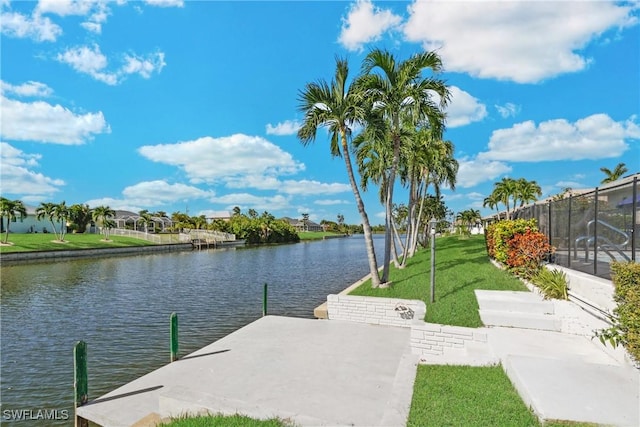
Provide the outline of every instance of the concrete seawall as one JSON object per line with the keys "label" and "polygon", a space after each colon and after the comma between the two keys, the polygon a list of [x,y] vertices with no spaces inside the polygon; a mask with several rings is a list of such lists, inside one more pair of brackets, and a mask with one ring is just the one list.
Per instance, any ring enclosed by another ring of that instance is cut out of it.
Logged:
{"label": "concrete seawall", "polygon": [[4,263],[13,264],[61,259],[70,259],[109,256],[122,256],[174,251],[193,250],[191,243],[180,243],[178,244],[171,244],[129,247],[64,250],[18,252],[6,253],[0,254],[0,261],[3,265]]}

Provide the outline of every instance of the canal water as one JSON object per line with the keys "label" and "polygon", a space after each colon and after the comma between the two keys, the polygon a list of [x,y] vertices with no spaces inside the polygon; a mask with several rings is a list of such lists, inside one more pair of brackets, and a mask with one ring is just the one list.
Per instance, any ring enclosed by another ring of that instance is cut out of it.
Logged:
{"label": "canal water", "polygon": [[[73,425],[73,346],[79,339],[88,343],[89,397],[93,399],[169,362],[169,315],[178,312],[180,355],[185,355],[210,343],[259,318],[262,313],[262,295],[264,282],[268,284],[268,314],[311,318],[315,307],[325,301],[328,294],[339,292],[369,272],[363,236],[276,246],[236,248],[34,263],[1,267],[0,332],[1,367],[0,376],[0,425]],[[381,255],[383,242],[382,236],[375,236],[376,252]]]}

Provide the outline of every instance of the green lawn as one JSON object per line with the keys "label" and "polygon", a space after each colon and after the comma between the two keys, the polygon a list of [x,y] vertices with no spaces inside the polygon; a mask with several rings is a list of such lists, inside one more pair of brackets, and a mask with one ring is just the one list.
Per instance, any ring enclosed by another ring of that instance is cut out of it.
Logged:
{"label": "green lawn", "polygon": [[331,237],[332,236],[341,236],[343,235],[339,233],[327,232],[314,232],[310,231],[308,232],[298,232],[298,234],[301,240],[320,240],[327,236]]}
{"label": "green lawn", "polygon": [[[103,248],[125,247],[154,245],[154,243],[144,240],[129,237],[119,236],[110,236],[111,242],[103,242],[104,236],[100,234],[67,234],[65,237],[65,243],[55,242],[56,235],[52,233],[32,233],[26,234],[10,233],[8,241],[14,244],[11,246],[0,246],[0,253],[35,251],[64,250]],[[6,235],[2,234],[2,242]]]}
{"label": "green lawn", "polygon": [[202,416],[187,418],[176,419],[168,423],[161,424],[162,427],[242,427],[281,427],[292,426],[294,425],[278,419],[260,420],[252,419],[248,417],[236,414],[232,416],[213,415],[211,416]]}
{"label": "green lawn", "polygon": [[474,289],[527,291],[526,286],[510,274],[493,266],[487,257],[483,235],[464,239],[454,236],[440,238],[436,239],[435,304],[430,303],[430,250],[422,250],[409,260],[405,269],[392,269],[389,276],[394,285],[389,289],[372,289],[370,279],[352,291],[350,295],[371,296],[423,300],[427,306],[426,322],[459,326],[474,327],[482,326]]}
{"label": "green lawn", "polygon": [[419,365],[416,377],[412,402],[407,426],[423,427],[432,426],[483,426],[539,426],[537,418],[526,406],[500,366],[484,367]]}

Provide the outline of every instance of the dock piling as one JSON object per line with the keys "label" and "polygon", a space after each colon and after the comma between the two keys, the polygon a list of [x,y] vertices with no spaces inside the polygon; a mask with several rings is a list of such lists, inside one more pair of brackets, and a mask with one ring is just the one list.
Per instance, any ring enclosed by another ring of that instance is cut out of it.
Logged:
{"label": "dock piling", "polygon": [[88,427],[88,422],[86,419],[82,418],[77,415],[77,408],[87,403],[88,401],[88,383],[87,360],[87,346],[85,341],[78,341],[74,346],[74,419],[75,419],[74,423],[75,427]]}
{"label": "dock piling", "polygon": [[263,294],[263,317],[267,315],[267,293],[268,287],[267,283],[264,283]]}
{"label": "dock piling", "polygon": [[179,347],[178,338],[178,317],[176,312],[172,312],[170,316],[170,362],[175,362],[178,358]]}

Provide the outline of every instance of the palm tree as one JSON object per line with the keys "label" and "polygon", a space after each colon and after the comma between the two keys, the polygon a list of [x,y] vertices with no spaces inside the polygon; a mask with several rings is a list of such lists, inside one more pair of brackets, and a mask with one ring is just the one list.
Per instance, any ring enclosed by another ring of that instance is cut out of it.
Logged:
{"label": "palm tree", "polygon": [[57,229],[55,224],[54,219],[56,215],[56,204],[48,202],[42,202],[36,209],[36,217],[39,221],[44,218],[48,218],[52,226],[53,232],[57,237],[58,234]]}
{"label": "palm tree", "polygon": [[601,167],[600,170],[607,176],[600,183],[603,184],[610,183],[616,181],[622,177],[628,170],[626,167],[625,163],[619,163],[613,170],[613,171],[605,167]]}
{"label": "palm tree", "polygon": [[441,58],[434,52],[425,52],[413,55],[407,60],[398,62],[390,52],[374,48],[365,58],[362,67],[363,76],[357,82],[358,89],[365,92],[374,111],[381,115],[386,124],[386,128],[390,137],[388,153],[380,155],[391,159],[386,181],[385,218],[385,240],[383,282],[388,280],[391,257],[391,229],[393,198],[393,190],[401,156],[401,147],[406,126],[415,127],[419,125],[428,126],[438,138],[442,135],[444,124],[444,115],[433,99],[434,92],[439,95],[441,108],[446,105],[450,96],[449,91],[443,80],[422,76],[423,70],[428,69],[435,73],[442,69]]}
{"label": "palm tree", "polygon": [[494,193],[496,192],[492,193],[483,200],[483,207],[487,207],[490,209],[496,209],[496,212],[499,213],[498,204],[499,206],[500,201],[496,193]]}
{"label": "palm tree", "polygon": [[102,224],[102,232],[105,236],[105,240],[109,241],[110,233],[109,235],[110,230],[114,225],[113,221],[109,219],[115,216],[115,211],[108,206],[101,205],[93,209],[92,217],[94,221],[98,224],[98,223]]}
{"label": "palm tree", "polygon": [[[511,178],[505,177],[500,181],[495,183],[493,193],[498,200],[505,205],[506,209],[506,220],[510,219],[510,202],[516,193],[516,181]],[[515,198],[514,200],[514,208],[515,206]]]}
{"label": "palm tree", "polygon": [[319,128],[324,127],[330,131],[330,151],[333,156],[342,156],[353,193],[358,211],[362,219],[365,241],[373,288],[380,287],[380,281],[369,219],[356,182],[351,160],[349,147],[353,126],[364,126],[365,111],[363,94],[352,85],[347,85],[348,73],[348,63],[345,59],[336,58],[336,67],[334,79],[329,83],[323,80],[307,83],[304,90],[299,92],[299,110],[305,114],[304,121],[297,135],[303,145],[307,145],[314,142]]}
{"label": "palm tree", "polygon": [[60,203],[55,205],[53,212],[55,219],[60,222],[60,232],[57,236],[58,241],[64,242],[64,238],[66,233],[66,223],[69,218],[70,214],[69,209],[67,206],[65,200]]}
{"label": "palm tree", "polygon": [[21,222],[22,220],[27,217],[27,213],[26,208],[21,200],[10,200],[4,197],[0,197],[0,222],[5,216],[7,219],[7,224],[5,230],[5,237],[3,243],[8,244],[8,240],[10,229],[10,223],[19,218]]}
{"label": "palm tree", "polygon": [[516,181],[514,199],[514,204],[516,200],[520,200],[520,207],[524,206],[524,204],[535,201],[542,195],[542,191],[540,187],[535,180],[529,181],[523,178],[521,178]]}
{"label": "palm tree", "polygon": [[73,224],[75,232],[80,233],[84,233],[88,224],[91,220],[91,210],[89,205],[76,204],[69,206],[69,219]]}

